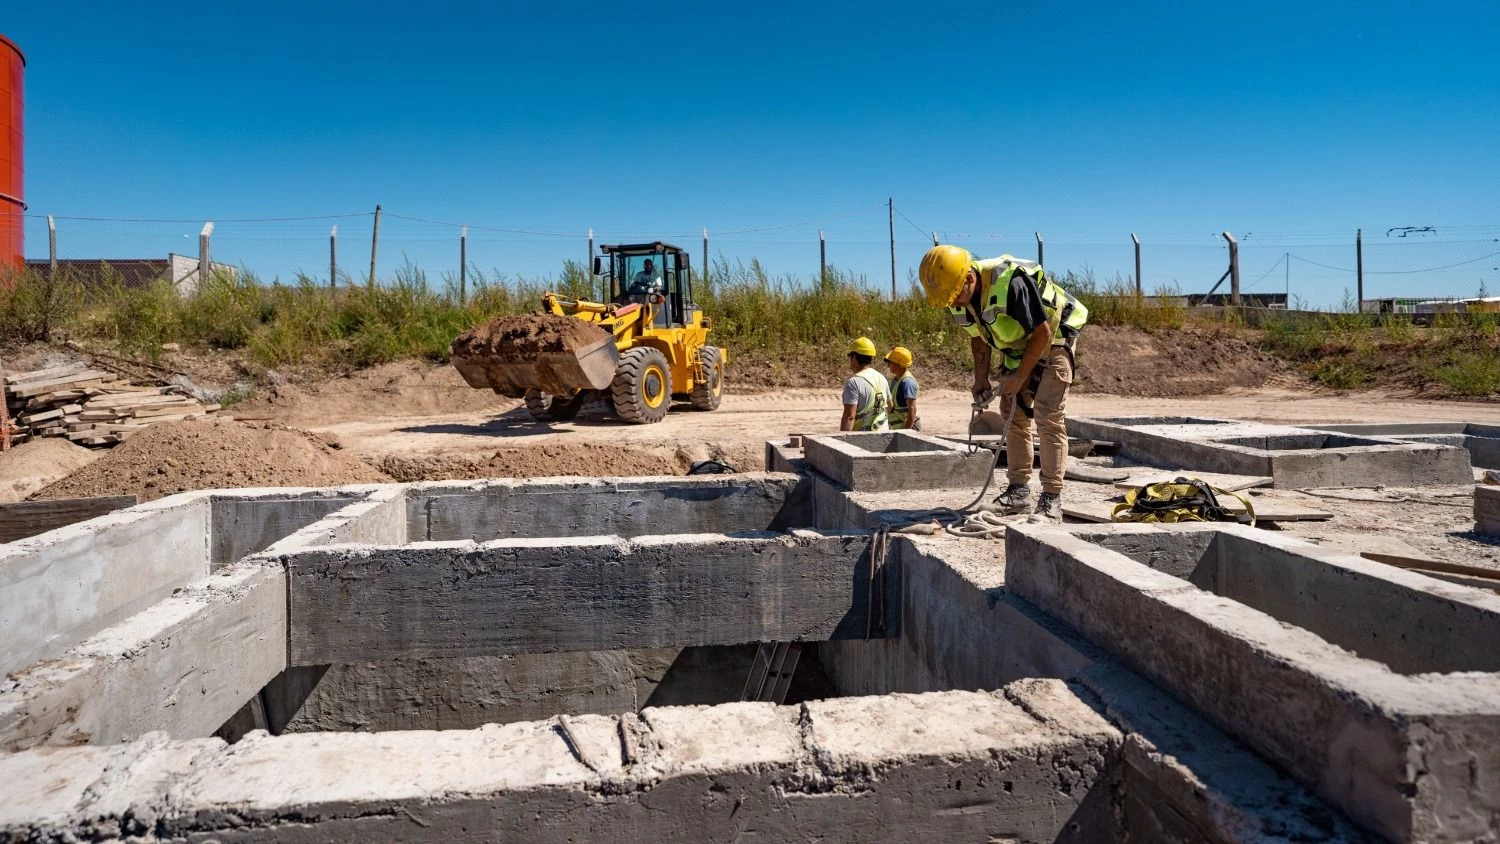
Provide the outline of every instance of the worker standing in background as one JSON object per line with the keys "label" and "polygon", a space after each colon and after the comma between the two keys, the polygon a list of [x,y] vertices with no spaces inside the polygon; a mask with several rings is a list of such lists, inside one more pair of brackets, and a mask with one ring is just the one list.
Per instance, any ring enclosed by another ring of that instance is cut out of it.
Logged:
{"label": "worker standing in background", "polygon": [[[966,249],[942,244],[928,251],[920,263],[919,276],[931,305],[948,308],[955,322],[969,335],[974,367],[973,397],[980,408],[998,395],[1002,401],[1000,412],[1012,419],[1006,435],[1008,489],[994,500],[1006,514],[1024,512],[1029,500],[1033,458],[1032,419],[1034,415],[1041,445],[1041,492],[1034,509],[1034,519],[1061,520],[1060,500],[1068,448],[1065,420],[1066,395],[1073,380],[1076,339],[1087,320],[1087,309],[1048,277],[1040,265],[1006,255],[977,262]],[[997,352],[1001,373],[998,384],[992,388],[989,369]]]}
{"label": "worker standing in background", "polygon": [[840,431],[888,431],[888,413],[890,406],[889,384],[884,376],[872,367],[877,351],[872,341],[865,337],[859,337],[850,345],[848,353],[849,368],[852,375],[845,383],[842,395],[843,412],[840,423]]}
{"label": "worker standing in background", "polygon": [[919,431],[921,427],[917,412],[918,382],[910,371],[913,360],[911,352],[903,346],[895,346],[884,358],[890,372],[892,405],[889,415],[889,424],[892,430],[906,429]]}

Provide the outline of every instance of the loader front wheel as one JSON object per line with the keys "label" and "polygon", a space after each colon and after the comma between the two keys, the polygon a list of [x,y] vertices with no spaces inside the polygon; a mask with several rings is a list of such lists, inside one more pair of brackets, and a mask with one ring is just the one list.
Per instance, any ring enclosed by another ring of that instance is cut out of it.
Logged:
{"label": "loader front wheel", "polygon": [[705,346],[699,350],[699,356],[705,377],[695,383],[691,396],[691,406],[697,411],[711,411],[718,408],[722,400],[724,367],[721,352],[717,347]]}
{"label": "loader front wheel", "polygon": [[647,347],[636,347],[622,352],[611,388],[612,399],[617,415],[625,421],[638,424],[656,423],[665,418],[671,403],[672,391],[667,359],[659,350]]}
{"label": "loader front wheel", "polygon": [[556,396],[537,390],[528,390],[524,397],[526,409],[534,420],[543,422],[554,421],[568,421],[576,417],[584,403],[585,397],[582,391],[575,393],[572,397]]}

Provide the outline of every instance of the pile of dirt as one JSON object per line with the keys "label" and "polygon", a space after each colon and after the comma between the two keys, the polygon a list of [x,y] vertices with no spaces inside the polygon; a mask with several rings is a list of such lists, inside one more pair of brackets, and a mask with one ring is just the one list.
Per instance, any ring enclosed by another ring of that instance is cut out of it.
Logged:
{"label": "pile of dirt", "polygon": [[82,447],[62,437],[49,437],[30,441],[0,452],[0,503],[18,502],[40,489],[87,465],[101,456],[103,452]]}
{"label": "pile of dirt", "polygon": [[1261,349],[1252,336],[1240,331],[1211,328],[1191,328],[1150,332],[1128,327],[1087,327],[1079,340],[1077,355],[1078,372],[1073,389],[1084,392],[1165,398],[1210,395],[1231,389],[1261,387],[1290,375],[1296,370],[1286,361]]}
{"label": "pile of dirt", "polygon": [[225,418],[160,424],[145,429],[91,463],[33,494],[32,500],[134,494],[144,501],[188,490],[245,487],[307,486],[313,487],[388,481],[388,477],[354,456],[337,450],[313,434],[277,425],[252,425]]}
{"label": "pile of dirt", "polygon": [[490,391],[471,388],[453,367],[403,360],[322,380],[268,385],[257,390],[255,396],[230,408],[227,413],[240,419],[271,419],[292,424],[322,425],[334,420],[348,421],[388,417],[416,417],[481,412],[496,408],[503,400]]}
{"label": "pile of dirt", "polygon": [[527,314],[496,318],[461,334],[450,346],[454,358],[473,358],[493,356],[524,359],[538,354],[578,350],[608,339],[609,335],[601,329],[580,319],[549,314]]}
{"label": "pile of dirt", "polygon": [[532,446],[500,449],[488,457],[441,455],[422,457],[391,455],[381,458],[377,464],[381,471],[399,481],[550,477],[561,476],[635,476],[684,474],[692,460],[685,451],[668,447],[646,448],[621,446],[604,443],[579,443],[545,443]]}

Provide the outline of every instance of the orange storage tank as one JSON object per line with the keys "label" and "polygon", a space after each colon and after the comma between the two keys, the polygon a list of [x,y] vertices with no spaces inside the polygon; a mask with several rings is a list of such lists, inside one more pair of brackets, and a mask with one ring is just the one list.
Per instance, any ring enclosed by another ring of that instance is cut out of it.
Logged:
{"label": "orange storage tank", "polygon": [[24,219],[23,114],[23,86],[25,58],[19,47],[4,35],[0,35],[0,263],[21,264],[24,259]]}

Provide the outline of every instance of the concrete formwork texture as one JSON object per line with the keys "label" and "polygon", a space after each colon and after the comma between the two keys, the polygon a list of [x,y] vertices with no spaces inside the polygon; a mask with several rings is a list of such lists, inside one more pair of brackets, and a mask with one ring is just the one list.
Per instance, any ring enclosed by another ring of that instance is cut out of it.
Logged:
{"label": "concrete formwork texture", "polygon": [[1476,485],[1474,493],[1474,508],[1475,532],[1494,537],[1500,537],[1500,487],[1484,485]]}
{"label": "concrete formwork texture", "polygon": [[950,487],[972,484],[977,488],[991,471],[994,461],[993,452],[973,449],[940,438],[907,431],[805,436],[802,443],[806,459],[811,466],[848,489],[870,492]]}
{"label": "concrete formwork texture", "polygon": [[1358,436],[1304,428],[1192,417],[1131,417],[1105,419],[1069,418],[1069,436],[1119,443],[1121,454],[1133,460],[1165,468],[1272,477],[1274,487],[1296,489],[1336,487],[1459,485],[1473,482],[1468,452],[1456,446],[1372,436]]}
{"label": "concrete formwork texture", "polygon": [[1313,426],[1318,430],[1459,447],[1469,452],[1471,464],[1477,468],[1500,469],[1500,426],[1462,422],[1432,422],[1402,423],[1385,423],[1321,424]]}
{"label": "concrete formwork texture", "polygon": [[[198,538],[175,587],[141,581],[137,593],[90,605],[77,590],[48,593],[46,612],[71,608],[73,623],[18,626],[27,654],[0,691],[0,778],[18,788],[0,804],[0,840],[137,837],[171,840],[453,840],[458,838],[727,840],[1282,841],[1467,840],[1496,819],[1492,687],[1495,598],[1256,532],[1090,528],[1083,534],[1025,528],[1001,543],[892,535],[879,554],[864,533],[899,509],[969,498],[980,483],[908,493],[846,490],[784,444],[770,444],[767,467],[794,473],[667,479],[562,479],[367,486],[341,490],[191,494],[63,530],[106,531],[116,518],[158,519]],[[656,705],[734,699],[757,642],[808,641],[839,697],[793,704]],[[60,540],[56,530],[9,562],[75,577],[81,565],[59,556],[34,559]],[[130,572],[123,553],[94,567]]]}

